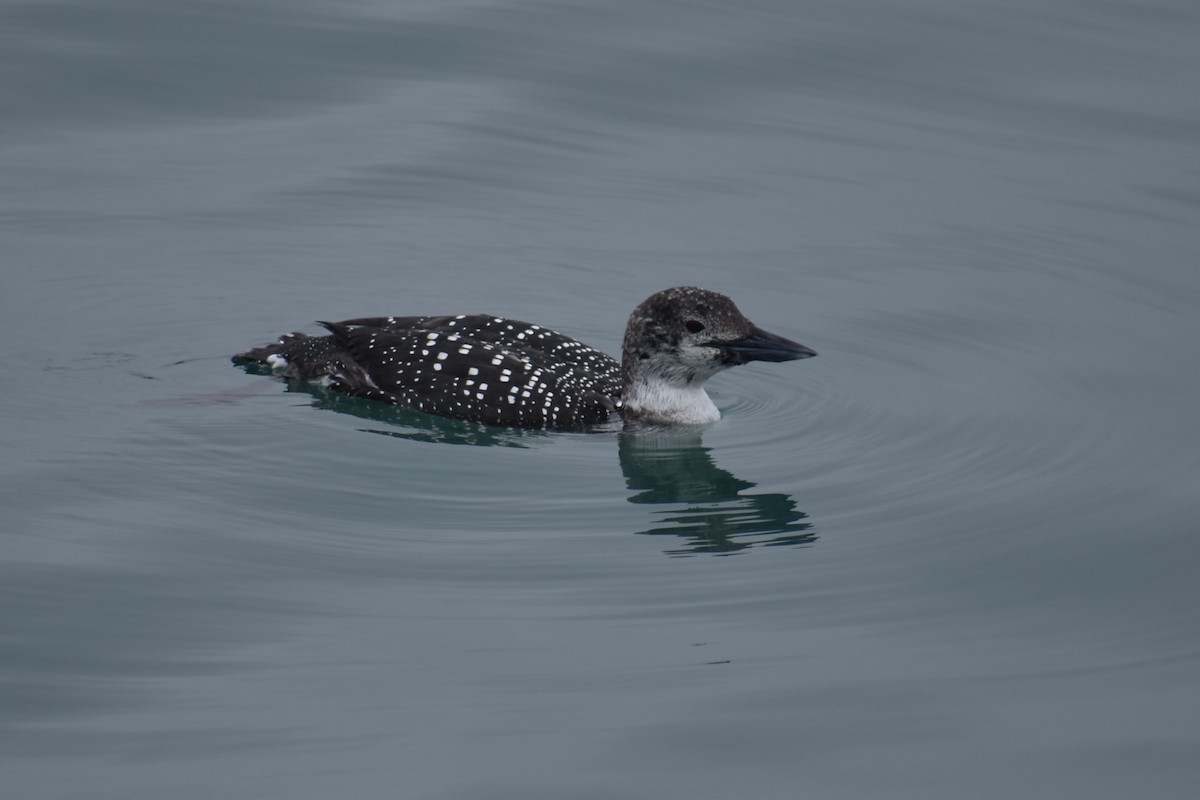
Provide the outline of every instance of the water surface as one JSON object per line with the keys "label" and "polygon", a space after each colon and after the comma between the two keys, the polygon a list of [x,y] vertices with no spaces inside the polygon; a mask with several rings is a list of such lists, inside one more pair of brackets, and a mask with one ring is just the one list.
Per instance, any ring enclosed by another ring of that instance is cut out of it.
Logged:
{"label": "water surface", "polygon": [[[9,791],[22,798],[381,797],[432,798],[1191,797],[1200,778],[1200,626],[1196,621],[1200,507],[1199,337],[1200,15],[1187,3],[750,2],[733,7],[695,3],[69,2],[42,0],[0,8],[0,247],[7,384],[0,403],[0,759]],[[728,292],[755,323],[819,350],[817,360],[741,367],[710,382],[724,419],[697,432],[556,434],[495,429],[346,401],[235,369],[228,355],[320,320],[379,314],[495,313],[539,322],[615,354],[627,313],[649,293],[685,283]]]}

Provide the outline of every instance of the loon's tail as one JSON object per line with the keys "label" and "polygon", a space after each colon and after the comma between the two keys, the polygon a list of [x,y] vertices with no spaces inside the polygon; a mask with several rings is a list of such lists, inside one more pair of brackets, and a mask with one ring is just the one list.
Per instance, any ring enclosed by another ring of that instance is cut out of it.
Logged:
{"label": "loon's tail", "polygon": [[248,367],[263,367],[274,373],[293,378],[310,380],[329,374],[331,366],[337,363],[341,353],[334,336],[312,336],[299,332],[283,335],[275,342],[231,356],[233,363]]}
{"label": "loon's tail", "polygon": [[306,333],[297,332],[282,335],[277,341],[233,355],[231,361],[236,364],[256,364],[266,366],[271,366],[280,358],[287,359],[290,353],[298,349],[297,344],[299,340],[310,338]]}

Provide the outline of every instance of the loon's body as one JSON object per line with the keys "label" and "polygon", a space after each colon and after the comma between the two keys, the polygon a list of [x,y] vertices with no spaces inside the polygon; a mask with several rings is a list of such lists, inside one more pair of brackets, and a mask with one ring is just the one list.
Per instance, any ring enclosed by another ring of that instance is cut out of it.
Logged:
{"label": "loon's body", "polygon": [[321,322],[330,335],[315,337],[300,333],[283,335],[277,342],[233,356],[234,363],[263,365],[290,378],[323,381],[333,392],[385,402],[440,416],[522,428],[578,430],[602,423],[616,416],[659,424],[700,424],[715,421],[721,415],[702,387],[706,380],[718,371],[753,360],[784,361],[815,356],[810,348],[758,329],[724,295],[692,287],[679,287],[654,294],[635,309],[625,330],[621,362],[562,334],[527,322],[483,315],[358,318],[337,323]]}

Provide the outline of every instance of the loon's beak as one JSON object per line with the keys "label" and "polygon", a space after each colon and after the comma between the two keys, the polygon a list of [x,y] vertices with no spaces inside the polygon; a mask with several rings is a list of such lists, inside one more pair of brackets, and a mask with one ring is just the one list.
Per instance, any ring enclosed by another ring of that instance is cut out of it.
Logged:
{"label": "loon's beak", "polygon": [[741,339],[713,344],[724,350],[731,364],[742,364],[752,361],[780,362],[808,358],[817,355],[816,351],[801,344],[768,332],[752,324],[751,330],[748,336]]}

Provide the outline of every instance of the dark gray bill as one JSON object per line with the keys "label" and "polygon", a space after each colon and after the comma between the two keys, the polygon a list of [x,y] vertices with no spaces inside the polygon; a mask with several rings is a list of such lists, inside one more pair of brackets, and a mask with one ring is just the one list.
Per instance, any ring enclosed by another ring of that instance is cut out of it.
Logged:
{"label": "dark gray bill", "polygon": [[803,345],[752,325],[750,334],[742,339],[712,344],[723,349],[727,353],[730,364],[742,364],[752,361],[778,362],[802,359],[816,356],[817,352]]}

